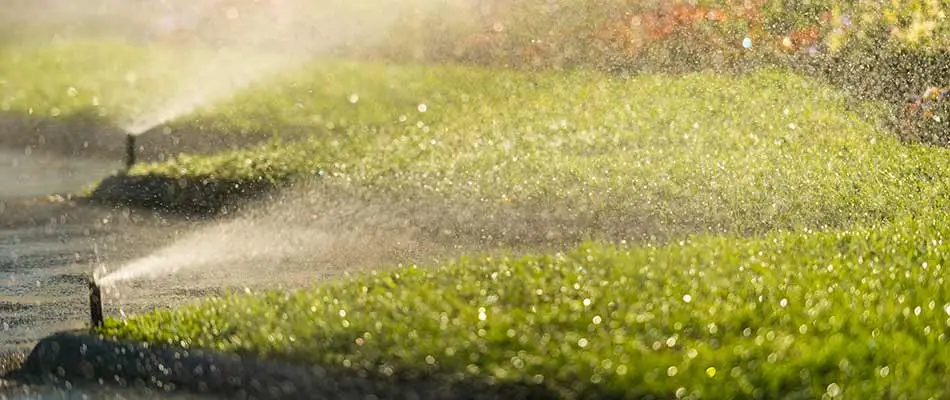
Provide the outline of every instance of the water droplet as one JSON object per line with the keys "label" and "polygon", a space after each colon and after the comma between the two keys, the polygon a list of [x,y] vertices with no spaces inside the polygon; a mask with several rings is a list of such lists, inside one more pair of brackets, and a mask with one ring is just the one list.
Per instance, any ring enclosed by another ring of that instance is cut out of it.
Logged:
{"label": "water droplet", "polygon": [[667,375],[670,377],[676,376],[678,372],[678,370],[676,366],[670,366],[667,371]]}
{"label": "water droplet", "polygon": [[752,39],[748,37],[745,37],[742,42],[742,46],[747,49],[750,49],[752,46]]}
{"label": "water droplet", "polygon": [[706,374],[709,378],[713,378],[716,374],[716,372],[717,372],[715,367],[708,367],[705,372],[706,372]]}
{"label": "water droplet", "polygon": [[67,90],[67,96],[72,97],[76,97],[78,94],[78,90],[74,87],[69,87]]}
{"label": "water droplet", "polygon": [[338,314],[339,314],[340,317],[346,317],[347,314],[345,310],[341,309]]}
{"label": "water droplet", "polygon": [[583,301],[583,305],[586,306],[590,306],[591,302],[592,301],[588,298],[585,298]]}
{"label": "water droplet", "polygon": [[592,320],[593,324],[598,325],[602,322],[602,318],[599,316],[594,316]]}
{"label": "water droplet", "polygon": [[354,93],[348,96],[348,101],[352,104],[356,104],[359,100],[360,99],[358,94]]}
{"label": "water droplet", "polygon": [[427,105],[423,103],[421,104],[419,104],[417,108],[419,112],[424,113],[427,111]]}
{"label": "water droplet", "polygon": [[510,361],[515,368],[520,369],[524,367],[524,362],[521,358],[517,357],[512,357]]}
{"label": "water droplet", "polygon": [[788,303],[788,300],[785,298],[784,298],[780,300],[780,307],[784,308],[787,307]]}
{"label": "water droplet", "polygon": [[430,355],[427,355],[425,358],[425,362],[430,365],[434,365],[436,361],[434,357]]}
{"label": "water droplet", "polygon": [[687,391],[685,388],[681,387],[675,391],[675,395],[677,399],[679,399],[684,397],[687,395]]}
{"label": "water droplet", "polygon": [[830,383],[826,389],[829,396],[835,397],[839,396],[841,394],[841,390],[840,386],[835,383]]}
{"label": "water droplet", "polygon": [[882,378],[888,376],[890,371],[889,366],[884,366],[879,369],[879,374]]}
{"label": "water droplet", "polygon": [[586,348],[589,344],[588,340],[586,338],[582,338],[578,340],[578,346],[582,348]]}
{"label": "water droplet", "polygon": [[685,303],[690,303],[692,299],[691,295],[687,294],[683,296],[682,299]]}
{"label": "water droplet", "polygon": [[57,117],[61,115],[61,111],[59,108],[55,107],[53,107],[50,111],[50,115],[53,117]]}

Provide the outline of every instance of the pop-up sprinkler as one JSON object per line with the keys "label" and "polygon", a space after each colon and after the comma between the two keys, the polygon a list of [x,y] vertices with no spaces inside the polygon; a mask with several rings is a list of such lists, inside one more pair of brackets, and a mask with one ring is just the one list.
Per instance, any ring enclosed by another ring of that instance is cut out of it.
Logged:
{"label": "pop-up sprinkler", "polygon": [[136,160],[135,153],[135,149],[136,135],[132,134],[126,134],[126,168],[129,169],[133,166]]}
{"label": "pop-up sprinkler", "polygon": [[104,322],[104,318],[102,304],[101,290],[93,278],[89,278],[88,283],[90,293],[89,297],[90,301],[90,314],[92,326],[96,328],[102,327]]}

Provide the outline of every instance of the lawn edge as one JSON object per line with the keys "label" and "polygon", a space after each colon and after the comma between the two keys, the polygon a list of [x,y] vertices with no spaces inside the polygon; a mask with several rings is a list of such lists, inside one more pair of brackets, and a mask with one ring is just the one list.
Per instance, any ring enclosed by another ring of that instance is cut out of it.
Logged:
{"label": "lawn edge", "polygon": [[107,384],[127,386],[145,386],[167,391],[180,390],[197,393],[213,394],[230,398],[287,399],[404,398],[471,399],[492,398],[528,398],[537,399],[556,398],[555,394],[540,386],[527,386],[519,383],[490,385],[483,382],[448,382],[428,377],[382,379],[376,376],[365,376],[344,368],[294,364],[247,355],[200,349],[189,349],[172,345],[125,341],[93,334],[88,331],[67,331],[53,334],[39,341],[17,370],[12,371],[8,377],[19,380],[49,379],[77,384]]}

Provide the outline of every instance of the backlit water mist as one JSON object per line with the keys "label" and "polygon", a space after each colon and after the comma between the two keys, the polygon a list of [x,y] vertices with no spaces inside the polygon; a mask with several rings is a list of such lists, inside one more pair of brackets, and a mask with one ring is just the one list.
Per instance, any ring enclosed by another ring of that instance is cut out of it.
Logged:
{"label": "backlit water mist", "polygon": [[[129,134],[141,134],[163,123],[189,113],[200,107],[225,99],[250,84],[287,71],[309,61],[326,56],[340,49],[356,49],[373,44],[388,33],[401,14],[423,12],[446,1],[442,0],[371,0],[351,1],[265,0],[221,2],[216,0],[165,0],[160,2],[112,0],[84,0],[64,2],[40,0],[34,2],[15,2],[0,23],[41,25],[51,24],[64,26],[55,36],[60,41],[81,40],[89,33],[153,47],[159,54],[164,49],[174,49],[174,53],[193,55],[155,63],[151,60],[139,60],[141,65],[131,70],[114,72],[125,76],[131,84],[122,89],[131,93],[102,93],[104,97],[123,98],[110,117]],[[159,87],[151,88],[134,82],[155,82]],[[101,60],[101,66],[106,66],[111,60]]]}
{"label": "backlit water mist", "polygon": [[183,236],[174,242],[143,257],[131,261],[97,277],[97,283],[107,287],[123,281],[152,279],[194,269],[223,269],[233,276],[231,283],[239,283],[242,279],[257,281],[267,278],[268,270],[281,267],[282,262],[301,261],[315,268],[328,265],[343,267],[394,261],[413,254],[420,246],[410,220],[404,211],[381,202],[374,204],[328,199],[315,192],[305,192],[289,195],[284,200],[256,209],[250,209],[240,217],[211,223]]}

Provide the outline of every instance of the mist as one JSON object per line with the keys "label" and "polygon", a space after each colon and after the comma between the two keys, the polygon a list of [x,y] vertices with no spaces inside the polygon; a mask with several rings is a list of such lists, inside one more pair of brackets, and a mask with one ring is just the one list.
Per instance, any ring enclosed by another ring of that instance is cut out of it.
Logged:
{"label": "mist", "polygon": [[[66,2],[47,0],[34,2],[19,0],[8,6],[12,12],[3,13],[3,23],[13,27],[43,27],[48,40],[56,42],[102,38],[147,46],[160,54],[163,48],[174,49],[174,59],[158,63],[143,61],[140,68],[125,75],[135,91],[134,81],[161,81],[162,93],[136,93],[134,104],[124,104],[121,115],[113,116],[114,122],[126,132],[137,135],[203,106],[223,99],[253,83],[343,50],[351,52],[371,46],[399,27],[394,26],[404,15],[429,15],[436,7],[448,5],[445,0],[362,0],[358,1],[256,0],[173,0],[151,1],[87,0]],[[21,40],[14,28],[13,32],[3,33],[7,40]]]}

